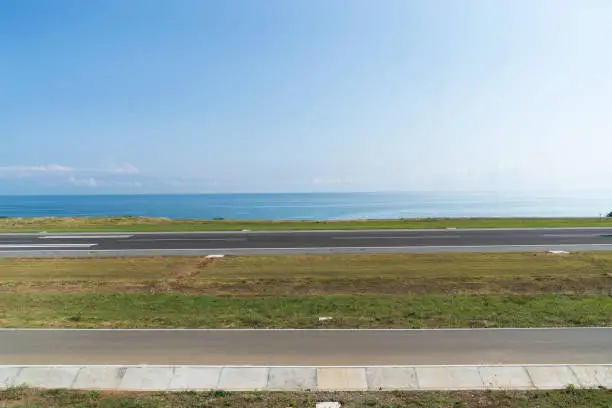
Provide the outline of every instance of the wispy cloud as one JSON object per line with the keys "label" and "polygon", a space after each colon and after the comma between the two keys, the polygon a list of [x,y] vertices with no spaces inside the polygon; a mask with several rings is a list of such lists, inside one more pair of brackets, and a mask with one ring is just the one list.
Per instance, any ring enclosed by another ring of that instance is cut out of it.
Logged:
{"label": "wispy cloud", "polygon": [[[232,180],[222,176],[209,177],[200,175],[195,177],[174,176],[147,174],[131,163],[112,163],[104,167],[82,167],[57,164],[33,165],[10,165],[0,166],[0,180],[6,189],[13,180],[31,189],[41,189],[45,191],[77,191],[102,193],[123,192],[178,192],[182,193],[195,192],[209,192],[219,190],[231,190],[234,185]],[[0,192],[4,188],[0,183]]]}
{"label": "wispy cloud", "polygon": [[135,174],[139,173],[139,169],[135,165],[128,163],[124,163],[111,166],[107,168],[77,168],[58,164],[36,165],[22,165],[0,166],[0,176],[5,178],[14,177],[18,178],[32,176],[42,175],[65,174],[93,175],[100,174]]}
{"label": "wispy cloud", "polygon": [[136,180],[127,180],[109,179],[94,177],[84,177],[80,178],[78,177],[70,176],[67,180],[70,185],[77,187],[105,188],[109,187],[124,188],[140,188],[144,185],[140,181]]}
{"label": "wispy cloud", "polygon": [[312,180],[312,184],[319,186],[324,185],[322,186],[337,185],[347,185],[354,184],[354,180],[342,178],[319,177]]}
{"label": "wispy cloud", "polygon": [[111,172],[125,174],[134,174],[139,173],[139,169],[135,166],[133,164],[127,163],[122,163],[124,164],[114,165],[110,170]]}
{"label": "wispy cloud", "polygon": [[70,176],[68,180],[71,185],[77,186],[90,187],[94,187],[98,186],[98,182],[95,178],[91,177],[83,178],[77,178],[73,176]]}
{"label": "wispy cloud", "polygon": [[28,173],[68,173],[74,171],[74,169],[70,167],[56,164],[51,164],[47,165],[38,165],[28,166],[24,165],[12,166],[0,166],[0,173],[9,174],[13,173],[17,174]]}

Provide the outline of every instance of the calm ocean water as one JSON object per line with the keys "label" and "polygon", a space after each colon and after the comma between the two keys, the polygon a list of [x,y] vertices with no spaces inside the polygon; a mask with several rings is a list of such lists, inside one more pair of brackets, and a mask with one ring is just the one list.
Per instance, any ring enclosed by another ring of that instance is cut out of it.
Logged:
{"label": "calm ocean water", "polygon": [[211,219],[217,217],[229,219],[356,219],[371,218],[501,216],[597,216],[612,210],[612,196],[590,195],[565,196],[561,195],[533,197],[487,194],[395,193],[316,193],[310,194],[223,194],[189,195],[41,196],[0,196],[0,216],[14,217],[69,216],[137,216]]}

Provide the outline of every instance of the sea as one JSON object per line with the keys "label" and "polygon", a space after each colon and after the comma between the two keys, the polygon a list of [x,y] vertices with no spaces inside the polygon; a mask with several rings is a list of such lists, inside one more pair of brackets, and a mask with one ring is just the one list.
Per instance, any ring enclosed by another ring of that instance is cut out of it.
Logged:
{"label": "sea", "polygon": [[377,219],[428,217],[597,217],[612,211],[612,194],[599,192],[584,194],[538,194],[454,193],[391,192],[387,193],[318,193],[276,194],[204,194],[182,195],[106,195],[0,196],[0,217],[123,216],[163,217],[173,219],[207,219],[222,218],[226,219],[313,220]]}

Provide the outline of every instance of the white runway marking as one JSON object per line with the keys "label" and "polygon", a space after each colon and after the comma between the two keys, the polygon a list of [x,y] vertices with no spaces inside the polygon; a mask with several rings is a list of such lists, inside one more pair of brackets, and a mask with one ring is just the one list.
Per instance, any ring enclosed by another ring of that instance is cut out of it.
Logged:
{"label": "white runway marking", "polygon": [[88,244],[78,244],[73,244],[0,244],[0,248],[89,248],[98,245],[94,243],[91,244],[87,243]]}
{"label": "white runway marking", "polygon": [[350,237],[332,237],[332,239],[343,240],[354,240],[375,239],[433,239],[456,239],[461,238],[461,236],[455,235],[444,235],[442,236],[372,236]]}
{"label": "white runway marking", "polygon": [[541,236],[545,237],[566,238],[585,238],[602,237],[602,234],[542,234]]}
{"label": "white runway marking", "polygon": [[128,242],[143,242],[164,241],[246,241],[246,238],[159,238],[157,239],[132,239]]}
{"label": "white runway marking", "polygon": [[127,239],[132,237],[134,235],[47,235],[43,236],[39,236],[38,239]]}

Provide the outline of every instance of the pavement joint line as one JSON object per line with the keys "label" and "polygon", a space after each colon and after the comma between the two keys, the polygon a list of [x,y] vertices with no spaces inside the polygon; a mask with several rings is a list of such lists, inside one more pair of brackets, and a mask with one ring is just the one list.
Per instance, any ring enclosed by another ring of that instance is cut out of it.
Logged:
{"label": "pavement joint line", "polygon": [[527,376],[531,384],[531,385],[535,387],[535,383],[529,371],[526,366],[521,368],[523,369],[523,370]]}
{"label": "pavement joint line", "polygon": [[524,367],[524,370],[528,377],[531,383],[531,384],[535,386],[535,383],[533,378],[531,374],[527,368],[528,367]]}
{"label": "pavement joint line", "polygon": [[[578,379],[578,376],[576,372],[571,365],[568,365],[568,367],[573,376]],[[529,374],[529,370],[525,370],[528,372]]]}
{"label": "pavement joint line", "polygon": [[74,384],[75,385],[80,373],[82,372],[85,367],[81,366],[74,377],[69,388],[74,388]]}
{"label": "pavement joint line", "polygon": [[219,376],[218,374],[217,380],[215,385],[217,388],[218,390],[221,380],[221,376],[223,369],[223,368],[222,366],[219,372]]}

